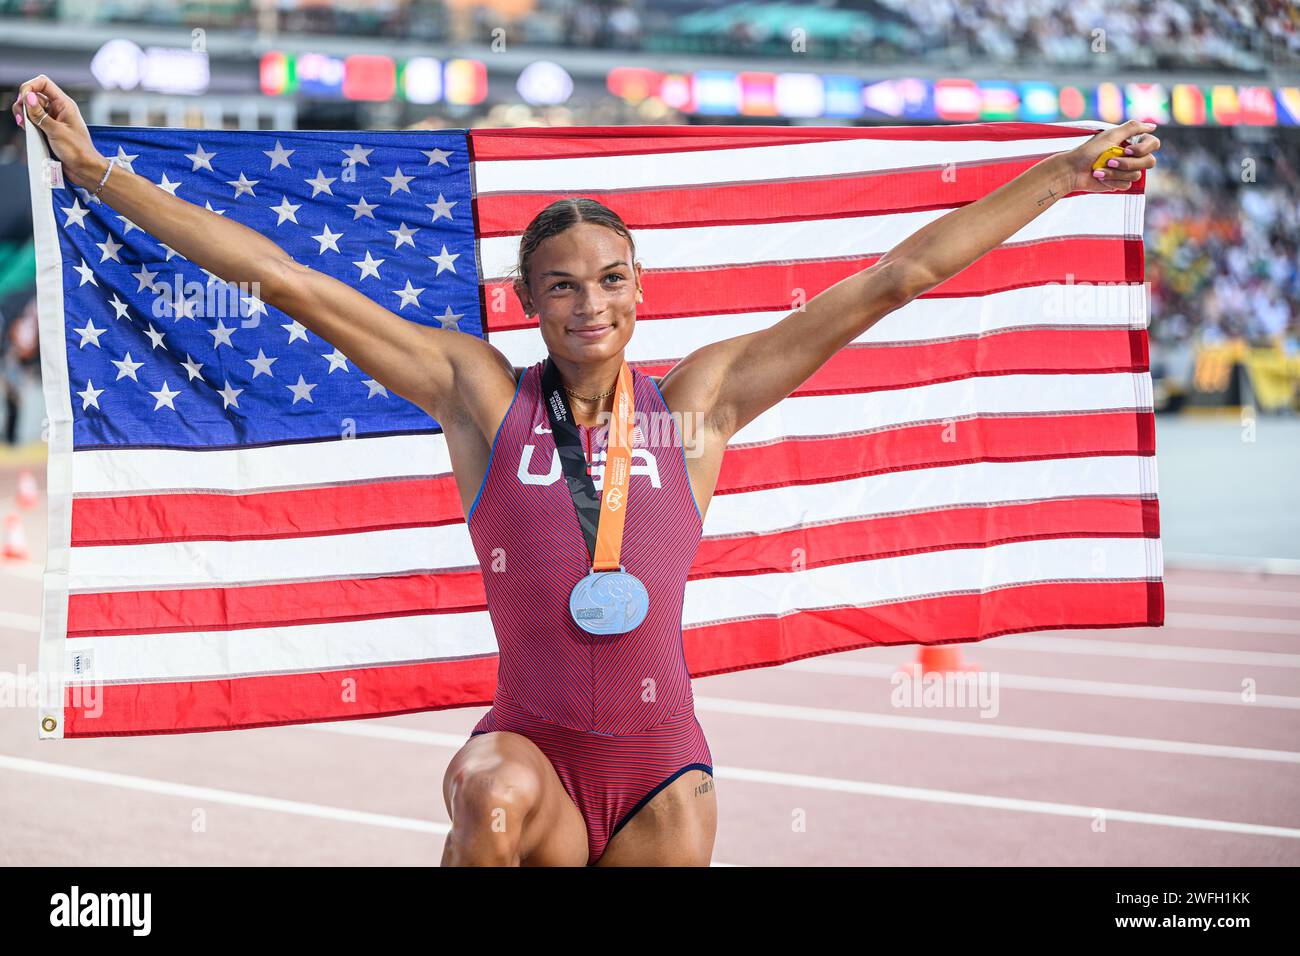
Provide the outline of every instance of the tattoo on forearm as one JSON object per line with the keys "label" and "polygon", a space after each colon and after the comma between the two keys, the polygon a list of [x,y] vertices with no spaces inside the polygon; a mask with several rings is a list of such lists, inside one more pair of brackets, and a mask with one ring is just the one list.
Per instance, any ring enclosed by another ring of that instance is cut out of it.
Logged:
{"label": "tattoo on forearm", "polygon": [[695,794],[698,796],[702,796],[713,790],[713,782],[711,777],[706,774],[703,777],[703,782],[695,788]]}
{"label": "tattoo on forearm", "polygon": [[1042,197],[1036,202],[1040,207],[1045,203],[1055,199],[1057,194],[1054,188],[1050,187],[1047,196]]}

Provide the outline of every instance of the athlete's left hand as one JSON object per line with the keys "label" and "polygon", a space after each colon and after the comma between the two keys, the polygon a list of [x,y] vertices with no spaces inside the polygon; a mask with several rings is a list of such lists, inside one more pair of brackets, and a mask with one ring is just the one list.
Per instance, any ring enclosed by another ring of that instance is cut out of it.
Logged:
{"label": "athlete's left hand", "polygon": [[[1068,166],[1068,192],[1111,192],[1132,190],[1131,183],[1141,178],[1143,170],[1153,168],[1156,164],[1155,152],[1160,148],[1161,142],[1153,133],[1154,125],[1134,120],[1096,134],[1085,143],[1061,155]],[[1119,147],[1125,151],[1125,155],[1113,158],[1100,170],[1094,171],[1093,164],[1110,147]],[[1105,173],[1101,178],[1094,174],[1099,171]]]}

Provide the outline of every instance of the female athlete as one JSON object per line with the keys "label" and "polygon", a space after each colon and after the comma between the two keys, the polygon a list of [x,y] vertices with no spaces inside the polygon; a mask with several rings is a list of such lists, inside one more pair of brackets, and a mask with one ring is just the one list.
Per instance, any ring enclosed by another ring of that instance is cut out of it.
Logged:
{"label": "female athlete", "polygon": [[[382,385],[422,408],[442,426],[479,564],[500,652],[495,703],[447,767],[442,792],[453,825],[441,858],[444,865],[709,865],[717,826],[712,757],[695,715],[680,633],[684,588],[728,440],[883,317],[960,272],[1070,193],[1122,191],[1156,163],[1152,126],[1134,121],[1097,134],[1076,149],[1048,156],[985,197],[930,222],[867,268],[839,281],[769,328],[709,344],[689,354],[657,381],[625,366],[624,354],[635,325],[643,274],[630,232],[614,212],[590,199],[559,200],[538,213],[522,237],[515,290],[527,315],[536,316],[549,355],[521,370],[480,337],[408,322],[349,286],[295,261],[269,239],[242,225],[171,195],[123,168],[112,169],[94,147],[76,104],[43,74],[21,86],[15,120],[37,123],[72,184],[96,190],[115,212],[225,281],[260,284],[262,298],[334,346]],[[674,427],[635,429],[615,442],[614,422],[630,422],[659,417]],[[578,594],[598,569],[619,583],[602,597],[597,586]],[[1110,146],[1122,153],[1096,174],[1092,166]],[[603,633],[605,614],[619,620]]]}

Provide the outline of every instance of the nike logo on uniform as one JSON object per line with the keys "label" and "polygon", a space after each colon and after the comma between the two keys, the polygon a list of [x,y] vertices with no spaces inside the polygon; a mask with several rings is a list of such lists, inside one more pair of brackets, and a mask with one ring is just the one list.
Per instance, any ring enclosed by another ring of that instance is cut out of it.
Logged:
{"label": "nike logo on uniform", "polygon": [[539,424],[535,428],[535,434],[551,433],[552,430]]}

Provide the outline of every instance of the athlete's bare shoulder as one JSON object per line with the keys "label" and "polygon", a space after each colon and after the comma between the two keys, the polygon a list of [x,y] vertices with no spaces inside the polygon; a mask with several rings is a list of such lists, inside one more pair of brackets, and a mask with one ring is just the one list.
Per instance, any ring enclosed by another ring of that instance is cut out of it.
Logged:
{"label": "athlete's bare shoulder", "polygon": [[443,397],[443,407],[433,417],[455,425],[471,425],[475,431],[491,440],[516,393],[519,372],[499,350],[478,336],[449,330],[438,330],[446,333],[446,351],[451,371],[449,386]]}

